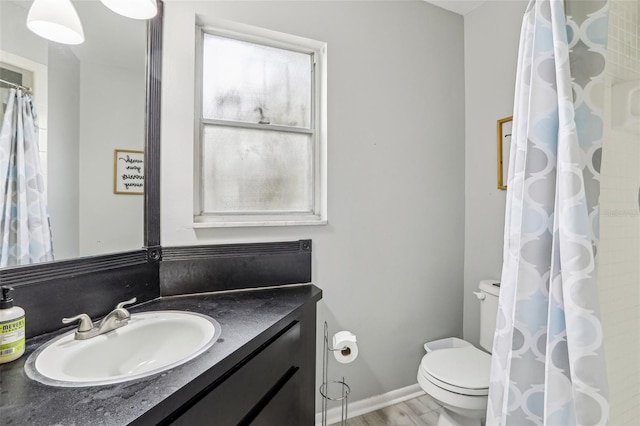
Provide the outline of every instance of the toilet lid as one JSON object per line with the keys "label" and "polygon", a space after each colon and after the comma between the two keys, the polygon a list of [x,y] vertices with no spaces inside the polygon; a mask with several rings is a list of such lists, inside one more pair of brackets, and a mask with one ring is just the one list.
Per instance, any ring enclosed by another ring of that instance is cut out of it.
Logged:
{"label": "toilet lid", "polygon": [[491,361],[492,356],[470,345],[464,347],[443,349],[433,351],[425,355],[421,362],[421,368],[425,373],[440,381],[453,387],[474,390],[486,390],[489,386],[489,377]]}

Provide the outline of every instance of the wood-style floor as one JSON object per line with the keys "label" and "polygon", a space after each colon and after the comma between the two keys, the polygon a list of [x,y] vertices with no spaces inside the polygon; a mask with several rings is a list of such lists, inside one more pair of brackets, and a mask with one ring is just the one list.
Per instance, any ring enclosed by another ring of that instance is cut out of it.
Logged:
{"label": "wood-style floor", "polygon": [[[441,407],[429,396],[425,395],[409,400],[372,412],[356,417],[352,418],[347,421],[347,426],[436,426]],[[330,426],[340,426],[340,423],[336,423]]]}

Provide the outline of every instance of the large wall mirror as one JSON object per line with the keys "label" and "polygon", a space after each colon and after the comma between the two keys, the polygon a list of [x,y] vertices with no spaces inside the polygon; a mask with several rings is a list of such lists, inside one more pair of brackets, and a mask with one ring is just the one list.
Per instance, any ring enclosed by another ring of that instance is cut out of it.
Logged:
{"label": "large wall mirror", "polygon": [[[153,169],[159,164],[159,101],[162,5],[159,1],[159,15],[151,21],[129,19],[114,13],[97,0],[73,1],[86,35],[83,44],[71,46],[48,41],[32,33],[26,26],[27,15],[33,0],[2,0],[0,5],[0,79],[5,80],[19,74],[23,85],[33,88],[33,99],[39,116],[41,161],[46,182],[46,189],[54,252],[54,262],[105,258],[126,252],[138,251],[138,255],[146,247],[159,245],[158,170]],[[144,194],[114,190],[116,151],[143,151],[146,171]],[[7,84],[0,84],[0,95],[7,91]]]}

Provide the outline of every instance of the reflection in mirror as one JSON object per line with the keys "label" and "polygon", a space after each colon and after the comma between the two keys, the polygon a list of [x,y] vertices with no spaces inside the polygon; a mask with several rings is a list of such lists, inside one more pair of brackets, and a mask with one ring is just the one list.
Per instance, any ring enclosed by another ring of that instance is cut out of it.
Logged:
{"label": "reflection in mirror", "polygon": [[[137,249],[143,246],[144,196],[137,193],[114,193],[114,150],[143,151],[145,135],[145,84],[146,22],[122,17],[109,10],[97,0],[73,1],[84,28],[85,42],[74,47],[47,41],[30,32],[26,26],[27,13],[32,2],[25,0],[1,0],[0,5],[0,80],[19,78],[20,84],[32,88],[33,100],[38,116],[40,159],[46,192],[55,261]],[[10,85],[0,84],[4,101]]]}

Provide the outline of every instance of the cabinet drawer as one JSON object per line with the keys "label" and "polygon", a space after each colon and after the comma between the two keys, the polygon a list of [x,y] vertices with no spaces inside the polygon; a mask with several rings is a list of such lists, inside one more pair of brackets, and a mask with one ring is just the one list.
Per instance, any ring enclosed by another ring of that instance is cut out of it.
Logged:
{"label": "cabinet drawer", "polygon": [[296,321],[282,334],[259,349],[235,367],[236,371],[196,402],[185,412],[171,424],[188,426],[205,425],[226,426],[239,424],[245,417],[291,369],[299,366],[300,324]]}
{"label": "cabinet drawer", "polygon": [[277,425],[281,426],[288,425],[294,425],[299,426],[304,424],[300,417],[299,402],[300,387],[299,389],[300,374],[293,374],[263,408],[251,421],[251,426],[272,426]]}

